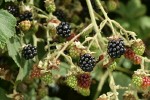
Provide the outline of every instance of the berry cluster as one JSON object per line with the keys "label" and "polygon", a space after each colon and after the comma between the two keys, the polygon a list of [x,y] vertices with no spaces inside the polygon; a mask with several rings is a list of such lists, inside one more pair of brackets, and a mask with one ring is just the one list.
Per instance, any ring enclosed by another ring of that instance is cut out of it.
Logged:
{"label": "berry cluster", "polygon": [[7,4],[6,2],[5,8],[7,11],[16,17],[19,15],[19,7],[12,2],[8,2]]}
{"label": "berry cluster", "polygon": [[135,53],[131,48],[126,48],[126,51],[124,55],[125,57],[126,58],[130,60],[135,64],[140,64],[142,60],[141,57],[140,57],[137,55]]}
{"label": "berry cluster", "polygon": [[71,27],[69,23],[67,22],[62,22],[56,27],[57,33],[57,34],[65,38],[69,37],[71,34],[70,35],[71,31]]}
{"label": "berry cluster", "polygon": [[142,87],[140,88],[147,89],[145,88],[150,87],[150,77],[146,76],[134,75],[133,75],[132,79],[132,83],[137,87]]}
{"label": "berry cluster", "polygon": [[20,21],[28,20],[31,21],[33,20],[32,15],[33,14],[29,11],[24,11],[23,13],[19,15]]}
{"label": "berry cluster", "polygon": [[126,49],[125,48],[123,40],[120,38],[116,38],[118,39],[113,39],[108,42],[108,54],[109,54],[111,58],[120,58],[122,54],[123,55],[124,54]]}
{"label": "berry cluster", "polygon": [[26,60],[34,58],[34,55],[35,57],[37,55],[37,51],[36,47],[31,45],[32,44],[27,44],[29,45],[24,46],[22,51],[22,55]]}
{"label": "berry cluster", "polygon": [[79,66],[83,71],[87,72],[91,72],[95,66],[96,65],[96,61],[94,57],[93,57],[88,53],[81,55],[80,58],[79,62]]}

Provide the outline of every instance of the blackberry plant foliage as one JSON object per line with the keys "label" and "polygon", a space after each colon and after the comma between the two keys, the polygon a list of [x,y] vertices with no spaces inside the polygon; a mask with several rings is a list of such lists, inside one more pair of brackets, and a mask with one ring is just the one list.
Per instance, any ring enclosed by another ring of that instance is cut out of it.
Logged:
{"label": "blackberry plant foliage", "polygon": [[[150,70],[149,40],[150,36],[148,35],[150,27],[150,17],[146,15],[149,14],[149,9],[146,9],[148,4],[141,0],[129,0],[122,2],[122,0],[0,0],[0,75],[0,99],[3,100],[32,100],[33,98],[37,100],[49,100],[54,99],[53,95],[62,100],[66,100],[66,96],[69,100],[85,100],[81,97],[87,96],[86,100],[120,100],[136,97],[137,100],[146,98],[143,96],[149,93],[150,93]],[[139,92],[144,95],[138,97]],[[66,91],[71,88],[68,92]]]}

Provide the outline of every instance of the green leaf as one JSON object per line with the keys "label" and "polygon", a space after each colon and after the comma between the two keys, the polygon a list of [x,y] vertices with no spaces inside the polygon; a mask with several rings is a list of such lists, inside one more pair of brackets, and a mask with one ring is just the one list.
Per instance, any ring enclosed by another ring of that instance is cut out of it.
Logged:
{"label": "green leaf", "polygon": [[150,30],[150,22],[149,24],[150,20],[150,17],[147,16],[141,17],[139,21],[141,22],[139,22],[142,29],[145,30],[147,28],[149,28]]}
{"label": "green leaf", "polygon": [[0,0],[0,7],[3,2],[3,0]]}
{"label": "green leaf", "polygon": [[16,19],[13,15],[8,12],[4,10],[0,10],[0,41],[5,42],[6,44],[6,40],[12,37],[13,35],[14,37],[14,33],[17,31],[15,31]]}
{"label": "green leaf", "polygon": [[19,39],[15,38],[17,37],[13,37],[7,40],[7,45],[9,56],[12,57],[12,58],[19,68],[20,67],[21,67],[20,61],[21,63],[21,58],[19,54],[19,49],[22,49],[20,48],[21,46]]}
{"label": "green leaf", "polygon": [[12,2],[10,1],[14,2],[16,0],[5,0],[5,2]]}
{"label": "green leaf", "polygon": [[127,18],[132,18],[139,17],[145,14],[146,13],[146,9],[145,4],[144,6],[141,2],[141,0],[130,0],[127,5],[126,5],[122,3],[120,3],[120,7],[115,11],[124,17]]}
{"label": "green leaf", "polygon": [[6,91],[0,87],[0,99],[3,100],[10,100],[6,95]]}
{"label": "green leaf", "polygon": [[58,75],[58,74],[62,76],[64,76],[68,73],[68,69],[71,67],[66,63],[64,63],[62,62],[59,67],[61,69],[57,70],[52,70],[52,74],[54,75]]}
{"label": "green leaf", "polygon": [[47,96],[42,99],[40,100],[62,100],[60,98],[56,97],[49,97]]}
{"label": "green leaf", "polygon": [[33,67],[29,67],[31,66],[31,62],[29,61],[23,61],[23,64],[20,65],[24,65],[23,66],[19,68],[19,72],[17,76],[16,81],[22,81],[25,76],[29,73],[29,70]]}
{"label": "green leaf", "polygon": [[[131,78],[128,76],[120,72],[113,72],[113,74],[116,85],[119,85],[124,87],[128,87],[128,86],[131,82]],[[122,96],[125,91],[126,90],[117,90],[119,93],[119,100],[122,100],[123,99]]]}

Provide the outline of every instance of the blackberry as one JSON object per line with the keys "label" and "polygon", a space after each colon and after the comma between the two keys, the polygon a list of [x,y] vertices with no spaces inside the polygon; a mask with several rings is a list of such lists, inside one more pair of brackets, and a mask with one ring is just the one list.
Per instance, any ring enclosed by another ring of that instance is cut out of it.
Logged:
{"label": "blackberry", "polygon": [[6,10],[14,16],[17,17],[19,14],[19,7],[12,2],[9,2],[5,4],[5,10]]}
{"label": "blackberry", "polygon": [[91,77],[89,73],[82,73],[78,75],[77,78],[77,85],[82,88],[89,88],[91,84]]}
{"label": "blackberry", "polygon": [[69,37],[71,34],[70,35],[71,31],[71,27],[69,23],[67,22],[62,22],[56,27],[57,33],[57,34],[65,38]]}
{"label": "blackberry", "polygon": [[120,58],[122,54],[123,55],[124,54],[126,50],[124,44],[123,40],[120,38],[116,39],[114,39],[109,41],[108,46],[108,51],[107,51],[110,57],[113,58]]}
{"label": "blackberry", "polygon": [[87,54],[84,54],[80,56],[79,65],[82,70],[86,72],[91,72],[93,69],[96,63],[96,62],[95,58],[90,55],[91,54],[85,53]]}
{"label": "blackberry", "polygon": [[53,11],[53,15],[54,15],[61,21],[65,21],[66,16],[64,12],[62,10],[58,9],[54,12]]}
{"label": "blackberry", "polygon": [[33,20],[32,15],[33,14],[29,11],[27,11],[23,12],[23,13],[19,15],[20,21],[28,20],[31,21]]}
{"label": "blackberry", "polygon": [[26,60],[34,58],[34,56],[38,55],[37,54],[37,50],[36,47],[35,47],[30,44],[29,44],[25,46],[22,51],[22,55]]}

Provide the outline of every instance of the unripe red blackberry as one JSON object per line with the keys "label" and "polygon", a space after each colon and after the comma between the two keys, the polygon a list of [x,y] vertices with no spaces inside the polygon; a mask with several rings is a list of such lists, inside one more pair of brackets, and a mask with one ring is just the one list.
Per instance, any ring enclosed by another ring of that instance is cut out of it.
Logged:
{"label": "unripe red blackberry", "polygon": [[150,86],[150,78],[146,76],[142,77],[142,82],[143,80],[142,87],[145,88],[146,88]]}
{"label": "unripe red blackberry", "polygon": [[32,12],[28,11],[24,11],[23,13],[19,15],[20,21],[28,20],[31,21],[33,20],[32,16]]}
{"label": "unripe red blackberry", "polygon": [[117,38],[115,39],[111,39],[108,44],[108,50],[107,51],[110,57],[113,58],[120,58],[122,54],[123,55],[125,53],[126,49],[125,49],[123,40],[121,38]]}
{"label": "unripe red blackberry", "polygon": [[133,50],[130,48],[126,48],[126,50],[124,54],[125,58],[129,59],[130,60],[134,59],[135,54]]}
{"label": "unripe red blackberry", "polygon": [[78,75],[77,78],[77,85],[82,88],[89,88],[91,84],[91,77],[89,73],[82,73]]}
{"label": "unripe red blackberry", "polygon": [[42,74],[41,73],[41,69],[36,66],[32,69],[30,76],[32,78],[40,78]]}
{"label": "unripe red blackberry", "polygon": [[71,34],[70,35],[71,31],[71,27],[69,23],[67,22],[61,22],[56,28],[56,30],[57,34],[65,38],[69,37]]}
{"label": "unripe red blackberry", "polygon": [[91,72],[95,66],[96,65],[96,61],[95,58],[88,53],[81,55],[80,58],[79,62],[79,66],[83,71],[87,72]]}
{"label": "unripe red blackberry", "polygon": [[136,55],[135,55],[133,59],[132,60],[134,64],[137,64],[135,65],[141,64],[142,60],[142,58]]}
{"label": "unripe red blackberry", "polygon": [[17,17],[19,14],[19,7],[12,2],[7,2],[5,6],[5,9],[14,16]]}
{"label": "unripe red blackberry", "polygon": [[29,45],[24,46],[22,51],[22,55],[26,60],[34,58],[34,56],[38,55],[37,54],[37,48],[36,47],[31,45],[32,44],[27,44]]}

